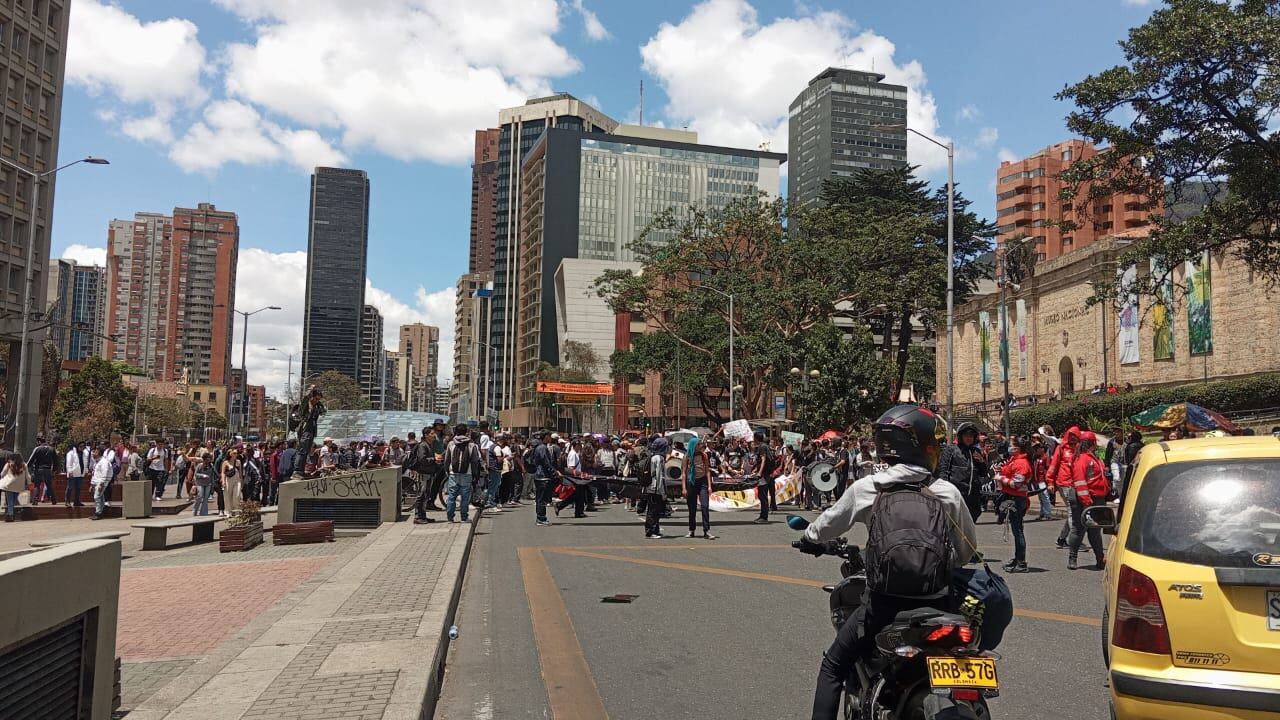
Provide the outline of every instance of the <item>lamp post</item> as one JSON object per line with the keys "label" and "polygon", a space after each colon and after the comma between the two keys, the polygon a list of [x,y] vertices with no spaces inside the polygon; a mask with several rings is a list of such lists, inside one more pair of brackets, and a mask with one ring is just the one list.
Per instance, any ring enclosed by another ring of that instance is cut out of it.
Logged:
{"label": "lamp post", "polygon": [[[1101,329],[1102,335],[1101,339],[1102,349],[1103,393],[1105,393],[1109,385],[1108,362],[1108,342],[1106,318],[1107,314],[1106,303],[1099,303],[1101,312]],[[1085,284],[1096,289],[1097,285],[1094,281],[1086,281]]]}
{"label": "lamp post", "polygon": [[284,351],[274,347],[270,347],[268,351],[278,353],[282,355],[287,355],[288,363],[285,399],[285,436],[287,440],[291,420],[290,407],[291,407],[290,396],[292,385],[292,365],[293,353]]}
{"label": "lamp post", "polygon": [[947,408],[946,419],[949,433],[951,432],[954,409],[954,211],[954,164],[955,144],[950,141],[944,143],[930,136],[913,129],[904,124],[872,125],[872,127],[884,129],[901,129],[914,134],[946,150],[948,162],[947,199],[947,294],[946,300],[947,314]]}
{"label": "lamp post", "polygon": [[241,315],[244,320],[242,330],[242,356],[241,368],[242,372],[241,387],[237,389],[241,412],[238,412],[238,429],[243,432],[247,423],[247,368],[246,364],[247,344],[247,334],[248,320],[251,316],[267,310],[281,310],[281,307],[272,305],[263,307],[250,312],[232,310],[237,314]]}
{"label": "lamp post", "polygon": [[[1033,238],[1027,237],[1016,241],[1005,243],[1004,251],[1001,255],[1002,275],[999,285],[1000,297],[1001,345],[1000,343],[1003,394],[1001,400],[1003,424],[1006,439],[1012,437],[1009,413],[1009,401],[1010,391],[1009,386],[1010,362],[1009,333],[1008,329],[1007,286],[1011,284],[1009,277],[1007,258],[1010,252]],[[1015,291],[1021,288],[1014,284]]]}
{"label": "lamp post", "polygon": [[734,421],[736,392],[741,389],[740,385],[733,384],[736,378],[734,343],[735,338],[734,315],[734,294],[706,285],[700,285],[698,288],[710,290],[727,298],[729,303],[728,310],[729,342],[729,420]]}
{"label": "lamp post", "polygon": [[32,187],[26,256],[24,286],[22,300],[22,323],[21,327],[18,378],[13,426],[14,434],[14,451],[20,451],[22,443],[21,429],[23,412],[25,412],[27,384],[27,348],[30,331],[34,252],[37,236],[36,230],[39,211],[39,188],[41,180],[71,166],[82,163],[101,165],[110,164],[106,159],[88,156],[47,171],[38,173],[0,157],[0,164],[10,167],[31,178]]}

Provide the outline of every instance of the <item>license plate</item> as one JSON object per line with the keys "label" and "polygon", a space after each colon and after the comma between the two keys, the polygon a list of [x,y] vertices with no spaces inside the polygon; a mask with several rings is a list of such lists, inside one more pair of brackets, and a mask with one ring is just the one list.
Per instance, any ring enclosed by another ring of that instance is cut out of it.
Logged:
{"label": "license plate", "polygon": [[930,683],[932,688],[958,688],[999,689],[994,658],[929,657],[927,661]]}
{"label": "license plate", "polygon": [[1273,631],[1280,631],[1280,590],[1269,590],[1266,592],[1267,610],[1267,618],[1268,630]]}

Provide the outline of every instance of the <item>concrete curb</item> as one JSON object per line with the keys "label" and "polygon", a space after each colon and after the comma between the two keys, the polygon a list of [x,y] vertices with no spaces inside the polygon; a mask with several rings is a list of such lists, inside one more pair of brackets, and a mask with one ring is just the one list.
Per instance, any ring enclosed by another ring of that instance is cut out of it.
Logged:
{"label": "concrete curb", "polygon": [[428,675],[428,683],[419,716],[420,720],[429,720],[434,717],[441,688],[443,684],[447,656],[450,644],[449,629],[454,623],[463,588],[477,526],[484,513],[483,508],[476,508],[467,533],[465,543],[454,586],[440,631],[440,636],[431,664]]}

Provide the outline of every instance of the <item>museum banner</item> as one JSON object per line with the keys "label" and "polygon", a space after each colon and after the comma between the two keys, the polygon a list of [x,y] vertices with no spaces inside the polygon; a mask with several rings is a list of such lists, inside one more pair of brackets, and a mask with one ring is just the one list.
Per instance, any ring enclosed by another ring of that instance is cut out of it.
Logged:
{"label": "museum banner", "polygon": [[1174,355],[1173,324],[1173,281],[1162,259],[1150,258],[1151,274],[1158,282],[1163,275],[1165,277],[1157,287],[1151,311],[1153,334],[1153,357],[1157,360],[1172,359]]}
{"label": "museum banner", "polygon": [[988,311],[978,311],[978,334],[980,357],[980,381],[983,385],[990,383],[990,361],[991,357],[990,340],[990,316]]}
{"label": "museum banner", "polygon": [[1120,365],[1140,363],[1139,308],[1137,294],[1132,291],[1137,279],[1136,266],[1130,266],[1119,271],[1119,291],[1123,301],[1119,310],[1118,358]]}
{"label": "museum banner", "polygon": [[1026,331],[1027,325],[1027,313],[1026,304],[1024,299],[1018,299],[1015,303],[1017,315],[1018,358],[1019,362],[1019,379],[1025,380],[1027,378],[1028,366],[1028,348]]}
{"label": "museum banner", "polygon": [[998,307],[998,324],[996,330],[997,337],[999,338],[999,347],[998,345],[1001,377],[1001,382],[1007,382],[1009,378],[1010,352],[1009,344],[1007,334],[1007,330],[1009,326],[1007,305],[1003,303]]}
{"label": "museum banner", "polygon": [[1185,278],[1187,294],[1189,351],[1193,355],[1210,354],[1213,350],[1211,300],[1210,256],[1206,250],[1198,262],[1187,261]]}

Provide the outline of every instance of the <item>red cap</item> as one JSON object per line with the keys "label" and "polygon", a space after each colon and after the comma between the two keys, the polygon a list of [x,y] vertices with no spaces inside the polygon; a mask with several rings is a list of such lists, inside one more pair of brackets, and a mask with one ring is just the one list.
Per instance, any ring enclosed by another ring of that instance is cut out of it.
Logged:
{"label": "red cap", "polygon": [[1093,432],[1089,431],[1085,431],[1080,434],[1079,438],[1082,443],[1086,443],[1097,444],[1097,435]]}

